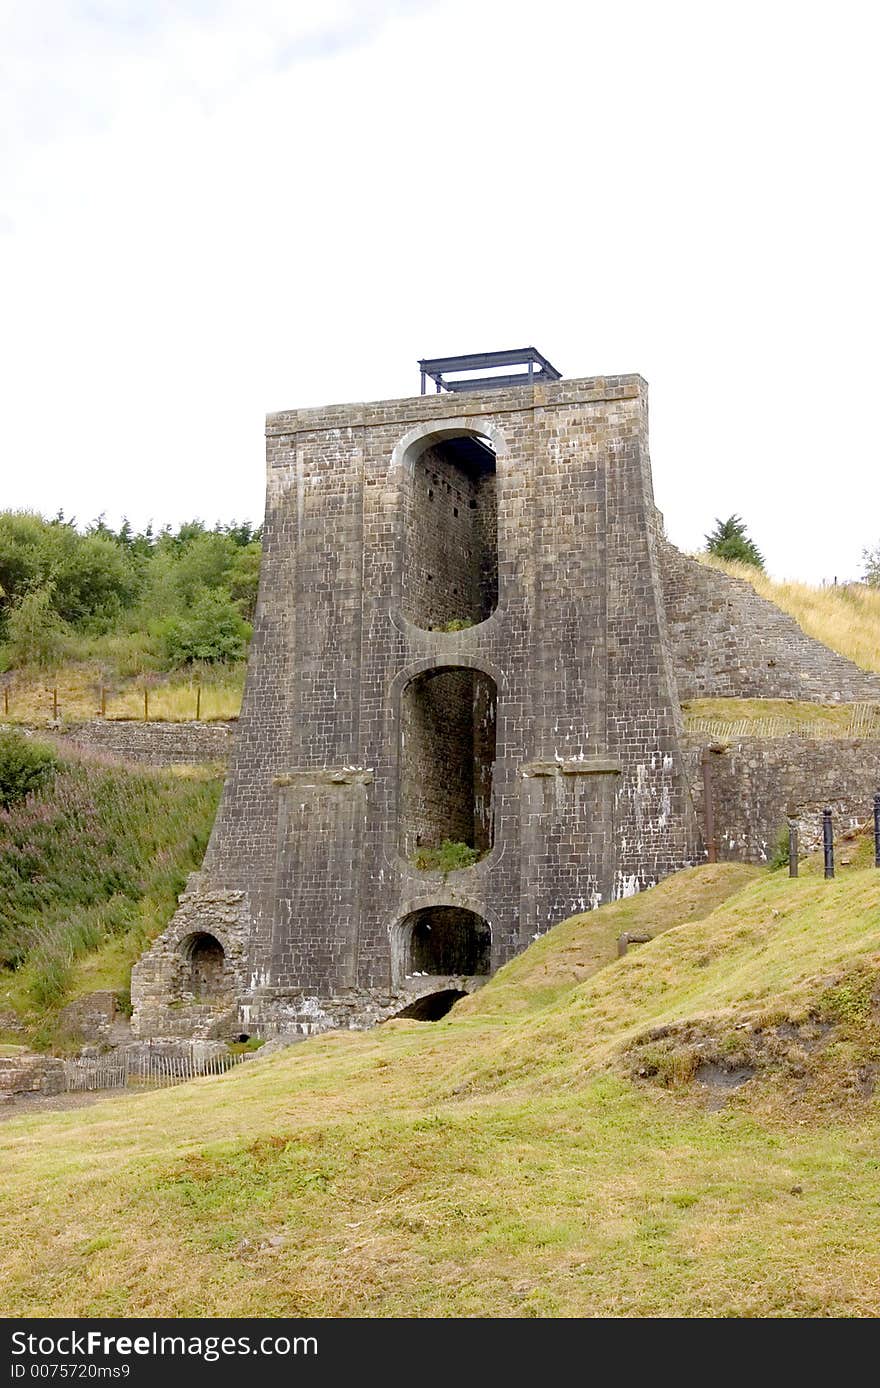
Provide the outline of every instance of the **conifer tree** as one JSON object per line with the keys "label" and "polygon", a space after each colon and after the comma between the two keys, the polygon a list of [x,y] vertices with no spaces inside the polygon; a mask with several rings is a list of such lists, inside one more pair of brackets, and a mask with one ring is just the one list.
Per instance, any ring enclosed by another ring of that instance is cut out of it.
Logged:
{"label": "conifer tree", "polygon": [[763,570],[765,562],[760,551],[752,539],[748,536],[746,526],[741,517],[735,514],[722,521],[716,517],[715,530],[706,536],[707,552],[719,558],[752,565]]}

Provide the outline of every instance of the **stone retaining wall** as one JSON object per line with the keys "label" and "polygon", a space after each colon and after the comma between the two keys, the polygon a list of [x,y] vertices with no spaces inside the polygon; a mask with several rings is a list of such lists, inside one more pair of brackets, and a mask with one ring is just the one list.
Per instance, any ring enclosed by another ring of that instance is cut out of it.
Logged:
{"label": "stone retaining wall", "polygon": [[156,766],[223,761],[228,759],[234,737],[234,722],[196,722],[174,723],[100,719],[73,725],[61,730],[61,737],[80,747],[98,749],[130,762]]}
{"label": "stone retaining wall", "polygon": [[[880,787],[880,744],[877,740],[841,739],[814,740],[792,736],[769,739],[743,738],[724,744],[711,744],[710,765],[718,859],[764,862],[771,858],[790,812],[798,820],[801,849],[810,853],[821,846],[823,807],[828,806],[833,809],[835,834],[872,819],[874,795]],[[686,753],[695,804],[700,824],[705,826],[701,758],[706,742],[691,741]]]}
{"label": "stone retaining wall", "polygon": [[774,698],[826,702],[852,702],[880,700],[880,675],[868,673],[802,631],[794,619],[760,595],[747,583],[685,556],[668,543],[661,542],[660,555],[668,634],[671,642],[679,696],[683,700],[704,697]]}

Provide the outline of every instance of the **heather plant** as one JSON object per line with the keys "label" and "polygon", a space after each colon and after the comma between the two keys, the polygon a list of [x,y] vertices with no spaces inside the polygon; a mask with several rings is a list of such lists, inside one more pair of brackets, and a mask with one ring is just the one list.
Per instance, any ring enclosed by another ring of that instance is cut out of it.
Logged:
{"label": "heather plant", "polygon": [[[53,783],[0,811],[0,987],[4,970],[12,1003],[27,1012],[63,1003],[79,961],[115,941],[119,959],[130,962],[170,918],[188,874],[200,865],[216,809],[220,779],[184,778],[170,772],[136,771],[82,761],[60,765]],[[127,971],[114,982],[127,987]]]}

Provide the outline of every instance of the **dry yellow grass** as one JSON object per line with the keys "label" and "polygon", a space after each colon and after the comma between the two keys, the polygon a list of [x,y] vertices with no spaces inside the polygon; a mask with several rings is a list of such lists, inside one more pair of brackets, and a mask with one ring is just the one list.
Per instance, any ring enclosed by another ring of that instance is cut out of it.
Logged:
{"label": "dry yellow grass", "polygon": [[[144,719],[144,690],[148,697],[147,709],[150,720],[176,722],[193,721],[198,713],[202,721],[223,720],[239,716],[245,668],[234,667],[207,674],[200,682],[192,677],[173,673],[165,676],[139,677],[117,681],[105,690],[105,710],[107,719]],[[101,716],[101,670],[90,663],[71,663],[52,673],[29,669],[15,671],[2,677],[6,696],[0,694],[0,721],[44,726],[53,719],[57,700],[58,715],[65,722],[76,722]]]}
{"label": "dry yellow grass", "polygon": [[880,589],[861,584],[816,587],[794,580],[776,580],[750,565],[722,561],[700,554],[696,558],[734,577],[750,583],[758,593],[794,618],[804,631],[866,670],[880,672]]}

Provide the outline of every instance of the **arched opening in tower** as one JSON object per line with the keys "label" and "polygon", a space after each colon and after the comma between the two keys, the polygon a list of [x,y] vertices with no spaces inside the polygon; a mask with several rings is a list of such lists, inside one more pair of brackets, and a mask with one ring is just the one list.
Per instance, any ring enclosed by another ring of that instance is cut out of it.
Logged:
{"label": "arched opening in tower", "polygon": [[421,628],[437,630],[454,630],[480,623],[491,615],[498,601],[496,458],[488,438],[475,433],[432,440],[410,459],[405,471],[404,498],[404,539],[401,606],[404,616]]}
{"label": "arched opening in tower", "polygon": [[404,918],[398,935],[403,954],[398,964],[405,979],[419,976],[466,977],[489,974],[491,965],[491,928],[483,918],[471,910],[451,905],[424,907]]}
{"label": "arched opening in tower", "polygon": [[404,1019],[422,1021],[436,1021],[448,1014],[457,1001],[467,996],[464,990],[449,988],[436,991],[418,999],[401,1010],[391,1020]]}
{"label": "arched opening in tower", "polygon": [[198,932],[183,942],[183,954],[186,965],[185,987],[197,1000],[215,997],[223,993],[226,987],[225,965],[226,961],[224,948],[216,937],[206,932]]}
{"label": "arched opening in tower", "polygon": [[492,784],[496,750],[496,718],[497,692],[494,680],[482,671],[461,667],[443,667],[424,672],[408,683],[402,692],[400,726],[400,833],[402,854],[412,860],[424,849],[439,849],[444,842],[467,846],[482,855],[493,846]]}

